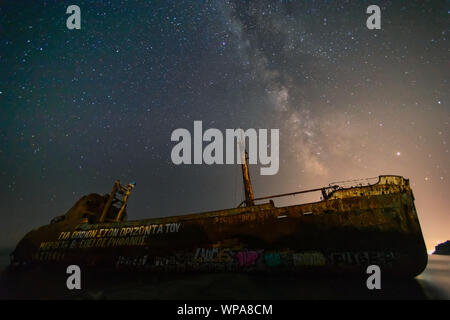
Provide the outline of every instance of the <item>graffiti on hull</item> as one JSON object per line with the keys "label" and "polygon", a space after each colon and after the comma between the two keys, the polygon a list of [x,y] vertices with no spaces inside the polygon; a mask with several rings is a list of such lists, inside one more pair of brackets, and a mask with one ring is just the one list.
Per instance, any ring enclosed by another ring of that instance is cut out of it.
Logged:
{"label": "graffiti on hull", "polygon": [[[391,266],[396,261],[396,257],[393,252],[389,251],[383,252],[334,252],[327,254],[317,251],[310,251],[298,252],[288,249],[277,250],[250,249],[242,245],[230,248],[228,247],[224,248],[215,246],[198,248],[191,250],[179,251],[174,254],[166,256],[159,256],[147,259],[144,265],[140,264],[135,261],[143,261],[143,257],[125,260],[121,257],[122,261],[133,261],[125,266],[130,267],[134,266],[157,270],[172,271],[252,271],[288,270],[301,270],[305,268],[349,268],[365,266],[372,264]],[[123,265],[119,263],[117,266]]]}
{"label": "graffiti on hull", "polygon": [[120,247],[136,247],[125,256],[123,250],[110,262],[118,268],[140,268],[169,271],[230,271],[281,270],[299,270],[311,268],[351,268],[372,265],[392,266],[398,258],[392,251],[350,251],[338,252],[300,251],[287,248],[275,249],[253,248],[236,238],[228,239],[211,244],[191,249],[175,250],[166,253],[162,252],[155,254],[151,252],[151,237],[155,237],[160,234],[179,232],[181,223],[139,226],[116,228],[104,228],[70,232],[61,232],[55,241],[42,242],[34,256],[34,260],[62,262],[74,249]]}
{"label": "graffiti on hull", "polygon": [[354,266],[377,265],[392,266],[396,258],[392,251],[365,251],[361,252],[337,252],[329,254],[329,261],[331,265],[340,267],[347,266]]}

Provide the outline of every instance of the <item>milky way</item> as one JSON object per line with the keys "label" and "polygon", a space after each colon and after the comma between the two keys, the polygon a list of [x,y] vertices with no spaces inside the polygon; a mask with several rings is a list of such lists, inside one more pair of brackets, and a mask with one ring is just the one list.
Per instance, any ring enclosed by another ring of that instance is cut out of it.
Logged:
{"label": "milky way", "polygon": [[[397,174],[410,178],[422,227],[429,250],[438,242],[450,238],[449,155],[448,11],[445,1],[370,2],[348,1],[217,1],[3,1],[0,7],[0,213],[3,219],[0,229],[0,246],[11,247],[30,229],[48,223],[50,219],[65,212],[82,195],[93,192],[108,193],[115,179],[138,183],[130,199],[128,217],[135,219],[233,207],[243,198],[239,165],[174,165],[171,161],[171,132],[177,128],[192,129],[194,120],[202,120],[205,128],[280,128],[280,170],[276,176],[259,176],[257,166],[251,166],[255,195],[261,196],[323,186],[335,181],[375,177],[381,174]],[[381,7],[381,30],[368,30],[366,9],[372,3]],[[81,30],[68,30],[66,8],[75,3],[81,8]],[[298,203],[309,199],[296,196],[275,204]]]}

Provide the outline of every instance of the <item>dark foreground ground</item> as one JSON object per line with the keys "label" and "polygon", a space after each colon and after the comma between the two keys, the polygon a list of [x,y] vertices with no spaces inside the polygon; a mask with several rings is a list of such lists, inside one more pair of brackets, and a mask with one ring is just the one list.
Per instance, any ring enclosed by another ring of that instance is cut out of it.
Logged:
{"label": "dark foreground ground", "polygon": [[119,274],[115,273],[99,275],[82,274],[82,290],[67,290],[66,285],[67,276],[63,270],[50,273],[37,270],[18,276],[2,277],[0,284],[0,299],[159,299],[163,300],[170,299],[306,299],[450,299],[450,256],[431,256],[426,271],[415,279],[408,280],[390,279],[381,278],[382,290],[368,290],[366,286],[366,278],[356,279],[333,277],[301,277],[294,275],[235,274],[231,273],[163,275],[127,274]]}

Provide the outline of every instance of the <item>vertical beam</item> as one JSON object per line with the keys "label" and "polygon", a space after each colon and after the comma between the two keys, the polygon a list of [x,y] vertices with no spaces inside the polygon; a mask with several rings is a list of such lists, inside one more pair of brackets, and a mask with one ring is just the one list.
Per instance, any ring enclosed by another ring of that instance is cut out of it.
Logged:
{"label": "vertical beam", "polygon": [[117,179],[114,184],[113,188],[111,192],[108,200],[104,208],[101,216],[99,220],[99,223],[102,223],[106,217],[106,215],[111,206],[112,202],[115,197],[116,192],[119,187],[120,183]]}
{"label": "vertical beam", "polygon": [[122,215],[125,209],[127,202],[129,196],[133,187],[131,186],[133,185],[128,185],[126,188],[126,192],[123,198],[123,202],[119,212],[118,213],[116,218],[115,221],[120,221]]}
{"label": "vertical beam", "polygon": [[243,181],[244,185],[245,197],[245,202],[247,207],[250,206],[254,206],[254,196],[250,177],[249,173],[248,162],[248,154],[246,150],[245,149],[245,153],[243,157],[242,166]]}

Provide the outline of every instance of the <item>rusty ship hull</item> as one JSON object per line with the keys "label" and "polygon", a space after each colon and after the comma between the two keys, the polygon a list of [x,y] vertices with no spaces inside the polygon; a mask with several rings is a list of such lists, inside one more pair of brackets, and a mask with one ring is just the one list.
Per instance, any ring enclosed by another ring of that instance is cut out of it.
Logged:
{"label": "rusty ship hull", "polygon": [[97,269],[113,269],[119,271],[139,270],[145,272],[187,272],[191,271],[212,272],[283,272],[331,274],[365,274],[368,265],[378,265],[384,274],[414,278],[426,268],[427,254],[414,202],[414,197],[408,180],[399,176],[380,176],[375,184],[345,188],[334,188],[328,193],[323,192],[324,199],[317,202],[281,207],[276,207],[273,201],[241,207],[195,214],[130,221],[123,214],[122,221],[102,219],[110,197],[93,194],[83,197],[64,216],[50,224],[31,231],[20,241],[12,255],[11,267],[40,266],[67,266],[72,264]]}

